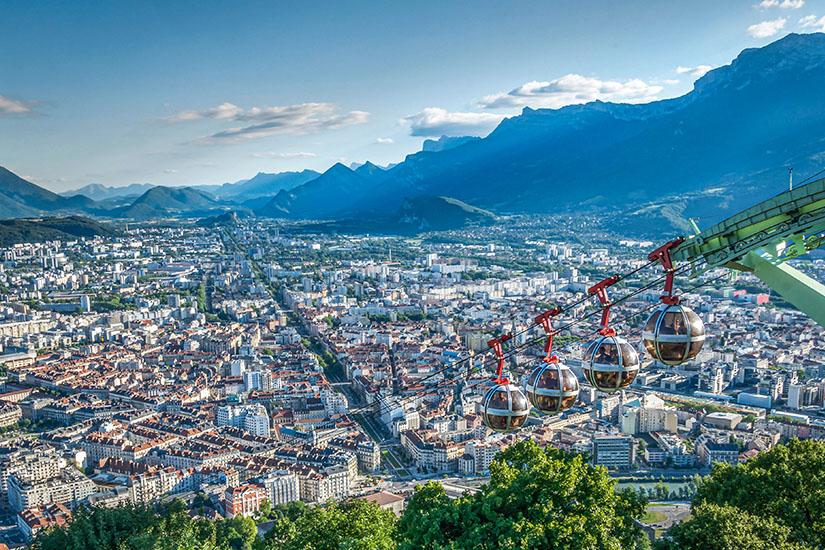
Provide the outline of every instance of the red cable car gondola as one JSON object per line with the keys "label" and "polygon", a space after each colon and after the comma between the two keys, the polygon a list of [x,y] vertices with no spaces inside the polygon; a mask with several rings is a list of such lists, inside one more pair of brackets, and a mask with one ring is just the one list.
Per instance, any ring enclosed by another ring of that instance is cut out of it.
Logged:
{"label": "red cable car gondola", "polygon": [[675,271],[670,254],[671,250],[683,242],[684,238],[679,238],[667,243],[649,255],[650,261],[659,261],[665,269],[666,277],[664,292],[660,299],[662,303],[647,319],[643,332],[644,345],[650,355],[662,363],[669,365],[679,365],[696,357],[701,350],[705,339],[704,325],[701,319],[689,308],[681,304],[679,298],[673,295],[673,282]]}
{"label": "red cable car gondola", "polygon": [[551,318],[559,314],[562,310],[555,308],[536,317],[535,322],[543,327],[547,336],[544,350],[545,355],[541,363],[532,372],[526,381],[526,393],[531,404],[541,411],[547,413],[559,413],[571,408],[578,398],[579,392],[579,384],[576,375],[552,353],[553,338],[554,334],[551,322]]}
{"label": "red cable car gondola", "polygon": [[488,428],[500,432],[511,432],[523,426],[529,414],[530,406],[522,391],[515,385],[510,383],[508,379],[503,377],[504,358],[502,344],[512,338],[512,334],[505,334],[499,338],[495,338],[489,341],[488,345],[493,349],[497,357],[498,361],[494,384],[485,395],[482,403],[483,407],[483,421]]}
{"label": "red cable car gondola", "polygon": [[611,303],[607,295],[607,288],[619,281],[619,275],[613,275],[588,289],[588,294],[596,294],[602,306],[600,337],[590,343],[584,352],[582,369],[585,377],[592,386],[604,392],[614,392],[627,387],[632,383],[639,371],[640,365],[638,353],[626,340],[617,336],[615,330],[609,327],[609,318]]}

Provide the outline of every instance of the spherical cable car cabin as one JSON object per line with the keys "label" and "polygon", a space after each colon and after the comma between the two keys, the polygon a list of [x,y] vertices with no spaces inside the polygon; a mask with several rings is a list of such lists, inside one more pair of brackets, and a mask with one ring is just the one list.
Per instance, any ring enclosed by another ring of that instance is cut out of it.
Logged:
{"label": "spherical cable car cabin", "polygon": [[665,303],[658,307],[649,317],[644,327],[643,338],[645,347],[652,357],[667,365],[679,365],[696,357],[701,350],[705,341],[704,325],[701,319],[689,308],[678,303],[671,305]]}
{"label": "spherical cable car cabin", "polygon": [[602,314],[600,336],[589,344],[584,352],[582,368],[586,380],[598,390],[610,393],[628,387],[636,377],[640,368],[640,361],[637,351],[625,340],[617,336],[615,330],[609,327],[609,318],[611,303],[607,295],[607,288],[619,281],[619,275],[614,275],[589,288],[587,293],[597,295],[602,305]]}
{"label": "spherical cable car cabin", "polygon": [[664,292],[660,299],[662,303],[647,319],[643,332],[644,345],[649,354],[662,363],[669,365],[679,365],[696,357],[701,350],[705,339],[704,323],[690,308],[680,304],[680,299],[673,295],[673,283],[675,272],[670,254],[671,250],[683,242],[684,238],[679,238],[667,243],[649,255],[650,261],[659,261],[665,269],[666,275]]}
{"label": "spherical cable car cabin", "polygon": [[535,322],[543,327],[547,335],[547,340],[545,346],[545,356],[540,364],[532,372],[528,378],[525,385],[527,396],[531,404],[542,412],[549,413],[559,413],[569,409],[575,404],[579,394],[579,385],[577,377],[567,366],[560,362],[556,356],[552,354],[553,333],[551,318],[561,312],[557,307],[536,317]]}
{"label": "spherical cable car cabin", "polygon": [[482,400],[483,411],[482,418],[485,425],[492,430],[499,432],[511,432],[523,426],[530,412],[530,405],[520,389],[503,377],[504,358],[502,344],[512,338],[512,334],[507,334],[491,340],[487,343],[494,351],[498,360],[496,375],[493,386],[487,392]]}

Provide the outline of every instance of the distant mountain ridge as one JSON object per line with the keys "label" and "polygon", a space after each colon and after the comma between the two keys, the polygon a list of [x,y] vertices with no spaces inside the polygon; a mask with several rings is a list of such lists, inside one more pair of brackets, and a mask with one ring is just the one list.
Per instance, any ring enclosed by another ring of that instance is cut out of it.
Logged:
{"label": "distant mountain ridge", "polygon": [[22,178],[0,165],[0,218],[12,218],[28,216],[36,216],[43,213],[60,211],[69,212],[79,212],[94,206],[94,201],[86,197],[75,195],[68,197],[64,197],[34,184]]}
{"label": "distant mountain ridge", "polygon": [[139,219],[147,219],[165,217],[183,214],[207,213],[222,206],[215,199],[203,192],[192,188],[184,187],[178,188],[157,186],[148,190],[130,205],[113,210],[109,213],[115,217]]}
{"label": "distant mountain ridge", "polygon": [[268,196],[273,196],[282,190],[289,190],[314,179],[318,177],[321,173],[307,169],[299,172],[266,173],[260,172],[252,178],[233,183],[226,183],[219,186],[196,186],[195,189],[206,191],[219,199],[243,201]]}
{"label": "distant mountain ridge", "polygon": [[825,106],[821,92],[825,85],[825,33],[800,35],[792,34],[765,47],[743,51],[731,64],[711,71],[697,81],[694,90],[684,96],[640,105],[597,102],[554,109],[524,109],[521,115],[505,119],[488,137],[436,152],[424,151],[408,156],[403,163],[379,174],[357,180],[341,169],[324,173],[324,193],[312,194],[312,200],[301,201],[315,181],[273,198],[268,211],[289,217],[321,219],[343,215],[373,215],[401,205],[405,199],[421,195],[444,195],[499,212],[550,212],[560,209],[633,209],[646,204],[667,203],[683,194],[721,187],[726,192],[679,204],[672,217],[697,216],[710,223],[781,189],[789,163],[800,173],[815,172],[825,160]]}
{"label": "distant mountain ridge", "polygon": [[131,196],[138,196],[157,185],[149,183],[135,183],[118,187],[105,185],[97,183],[92,183],[77,189],[61,193],[60,194],[64,196],[83,195],[95,201],[100,201]]}
{"label": "distant mountain ridge", "polygon": [[422,152],[438,152],[454,148],[464,144],[482,139],[482,138],[475,136],[466,136],[454,137],[445,135],[440,137],[438,140],[428,139],[423,142],[422,147]]}
{"label": "distant mountain ridge", "polygon": [[485,138],[461,137],[425,141],[422,150],[385,169],[368,162],[353,169],[339,163],[320,174],[311,170],[260,175],[232,184],[178,188],[154,187],[127,205],[114,209],[84,196],[64,197],[38,187],[0,168],[0,217],[30,216],[53,212],[80,212],[145,219],[155,216],[216,214],[233,209],[253,210],[259,215],[294,219],[325,220],[382,219],[409,206],[443,208],[444,202],[427,202],[438,196],[499,213],[544,213],[586,209],[616,217],[616,223],[640,229],[687,228],[686,217],[696,217],[706,226],[784,188],[788,165],[803,176],[817,171],[825,164],[825,104],[825,33],[791,34],[764,47],[745,49],[731,64],[712,70],[696,81],[692,91],[680,97],[643,104],[617,104],[598,101],[555,109],[523,109],[522,114],[505,119]]}

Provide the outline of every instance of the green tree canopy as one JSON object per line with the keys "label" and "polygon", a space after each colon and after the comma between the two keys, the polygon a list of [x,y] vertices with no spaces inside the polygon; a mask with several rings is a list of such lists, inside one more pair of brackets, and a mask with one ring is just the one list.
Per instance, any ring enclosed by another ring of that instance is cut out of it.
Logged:
{"label": "green tree canopy", "polygon": [[663,540],[657,544],[657,550],[796,550],[810,547],[790,541],[790,528],[772,519],[750,514],[732,506],[704,503],[693,508],[692,515],[689,520],[676,525],[668,531],[668,539]]}
{"label": "green tree canopy", "polygon": [[416,490],[398,527],[399,549],[406,550],[425,548],[441,549],[478,548],[626,549],[646,544],[646,540],[633,520],[643,514],[645,502],[634,493],[615,493],[613,482],[604,469],[591,466],[579,455],[571,455],[552,448],[543,449],[531,440],[524,440],[512,446],[498,456],[491,466],[491,480],[480,492],[454,500],[448,499],[441,485],[430,483]]}
{"label": "green tree canopy", "polygon": [[711,474],[700,486],[693,502],[695,506],[706,504],[729,505],[755,516],[773,520],[789,529],[789,540],[819,548],[825,547],[825,443],[820,441],[807,441],[793,440],[785,445],[778,445],[769,451],[761,453],[745,463],[734,466],[718,462]]}
{"label": "green tree canopy", "polygon": [[267,535],[264,541],[264,547],[268,549],[299,550],[391,550],[397,547],[394,538],[396,523],[396,517],[392,512],[382,509],[376,505],[362,500],[355,500],[341,503],[332,502],[322,507],[293,507],[276,520],[274,527]]}
{"label": "green tree canopy", "polygon": [[68,527],[51,529],[39,535],[34,544],[35,550],[248,550],[252,548],[257,534],[254,522],[241,518],[215,522],[204,519],[194,519],[189,516],[183,503],[175,501],[157,511],[141,506],[125,506],[114,508],[79,508]]}

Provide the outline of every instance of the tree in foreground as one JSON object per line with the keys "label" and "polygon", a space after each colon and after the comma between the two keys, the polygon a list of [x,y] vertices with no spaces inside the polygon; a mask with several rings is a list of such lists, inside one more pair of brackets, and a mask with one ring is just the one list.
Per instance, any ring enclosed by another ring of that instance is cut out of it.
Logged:
{"label": "tree in foreground", "polygon": [[157,512],[148,507],[138,506],[126,506],[115,508],[79,508],[68,527],[51,529],[39,535],[33,545],[36,550],[250,550],[255,542],[257,533],[254,522],[247,518],[236,518],[214,522],[206,519],[192,519],[181,501],[174,501]]}
{"label": "tree in foreground", "polygon": [[657,550],[680,550],[684,549],[709,550],[800,550],[811,547],[790,541],[790,529],[774,520],[750,514],[735,507],[707,503],[693,507],[691,519],[674,526],[668,532],[668,538],[657,544]]}
{"label": "tree in foreground", "polygon": [[543,449],[530,439],[515,444],[499,455],[491,464],[491,481],[476,494],[450,501],[440,484],[430,483],[418,488],[399,523],[397,539],[401,550],[409,550],[422,548],[445,549],[469,548],[630,549],[647,546],[647,539],[633,521],[644,513],[645,502],[633,492],[616,493],[611,479],[604,469],[591,466],[579,455],[571,455],[552,448]]}
{"label": "tree in foreground", "polygon": [[777,446],[740,465],[716,464],[711,474],[699,486],[693,505],[692,517],[669,530],[666,540],[658,544],[662,548],[678,548],[684,550],[724,550],[737,548],[825,548],[825,442],[793,440],[787,444]]}
{"label": "tree in foreground", "polygon": [[299,550],[391,550],[397,547],[394,538],[396,523],[396,517],[392,512],[382,509],[376,505],[362,500],[354,500],[340,503],[332,502],[322,507],[306,507],[294,508],[276,520],[272,530],[266,536],[263,542],[263,547],[268,549]]}

